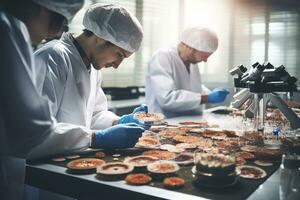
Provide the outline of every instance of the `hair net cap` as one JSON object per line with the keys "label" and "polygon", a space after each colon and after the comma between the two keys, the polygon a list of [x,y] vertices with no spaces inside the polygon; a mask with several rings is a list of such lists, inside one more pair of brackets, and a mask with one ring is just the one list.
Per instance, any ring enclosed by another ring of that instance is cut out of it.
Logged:
{"label": "hair net cap", "polygon": [[41,6],[42,6],[65,17],[68,21],[70,23],[77,12],[78,11],[81,9],[84,3],[84,0],[32,0],[35,2]]}
{"label": "hair net cap", "polygon": [[198,27],[192,27],[194,28],[189,28],[183,31],[181,38],[181,41],[187,45],[199,51],[210,53],[212,53],[217,50],[218,44],[218,39],[216,34],[212,31],[206,28]]}
{"label": "hair net cap", "polygon": [[124,8],[117,5],[107,5],[95,4],[87,10],[84,17],[83,22],[84,27],[88,30],[92,32],[97,36],[116,45],[117,46],[126,50],[133,53],[133,52],[137,51],[140,46],[143,37],[143,33],[141,25],[137,19],[137,18]]}

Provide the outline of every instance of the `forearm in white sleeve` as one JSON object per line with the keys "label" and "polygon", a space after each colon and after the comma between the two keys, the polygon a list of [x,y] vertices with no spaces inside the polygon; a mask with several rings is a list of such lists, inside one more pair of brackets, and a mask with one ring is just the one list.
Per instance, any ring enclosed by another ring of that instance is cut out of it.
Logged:
{"label": "forearm in white sleeve", "polygon": [[92,131],[86,128],[87,127],[80,126],[64,123],[54,123],[53,130],[44,141],[44,142],[37,146],[28,154],[27,159],[31,160],[34,159],[51,156],[56,155],[63,155],[86,149],[90,146],[91,140]]}

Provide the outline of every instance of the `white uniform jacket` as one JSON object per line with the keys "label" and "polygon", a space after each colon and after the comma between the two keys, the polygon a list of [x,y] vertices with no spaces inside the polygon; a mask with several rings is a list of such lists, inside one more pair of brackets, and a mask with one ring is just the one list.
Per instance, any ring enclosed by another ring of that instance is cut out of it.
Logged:
{"label": "white uniform jacket", "polygon": [[104,129],[112,126],[113,122],[118,119],[118,116],[108,110],[107,101],[106,97],[101,87],[102,75],[100,70],[95,70],[91,65],[91,72],[89,73],[78,51],[70,38],[69,34],[65,33],[60,40],[55,40],[50,42],[38,50],[34,53],[37,69],[37,85],[42,94],[50,100],[52,113],[58,122],[63,122],[76,124],[85,126],[92,129]]}
{"label": "white uniform jacket", "polygon": [[165,49],[161,49],[156,52],[149,61],[146,79],[146,102],[149,108],[149,112],[156,112],[163,113],[167,119],[168,118],[184,115],[188,115],[201,114],[203,107],[200,103],[201,101],[201,94],[205,94],[210,91],[202,84],[199,69],[197,64],[190,64],[190,74],[187,70],[185,65],[181,59],[176,48],[167,48]]}

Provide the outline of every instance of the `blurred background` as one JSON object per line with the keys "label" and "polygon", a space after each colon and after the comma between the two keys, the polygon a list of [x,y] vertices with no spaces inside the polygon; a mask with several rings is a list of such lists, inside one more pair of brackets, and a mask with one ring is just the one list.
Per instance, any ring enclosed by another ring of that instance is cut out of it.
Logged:
{"label": "blurred background", "polygon": [[80,32],[83,28],[81,24],[84,12],[91,4],[98,3],[114,3],[124,6],[137,16],[144,29],[144,39],[141,47],[139,51],[121,64],[118,70],[112,69],[103,69],[104,78],[103,87],[111,87],[144,86],[145,75],[147,63],[151,56],[158,48],[176,45],[179,39],[180,34],[184,28],[191,26],[205,26],[210,28],[216,32],[219,38],[219,49],[209,58],[207,63],[200,63],[199,67],[202,74],[203,82],[210,88],[224,86],[232,90],[233,84],[232,78],[228,72],[232,67],[242,64],[247,67],[258,61],[259,62],[269,61],[276,67],[284,65],[290,74],[300,79],[300,0],[181,0],[118,0],[114,1],[110,0],[87,0],[85,5],[81,11],[75,17],[70,26],[70,31],[75,34]]}

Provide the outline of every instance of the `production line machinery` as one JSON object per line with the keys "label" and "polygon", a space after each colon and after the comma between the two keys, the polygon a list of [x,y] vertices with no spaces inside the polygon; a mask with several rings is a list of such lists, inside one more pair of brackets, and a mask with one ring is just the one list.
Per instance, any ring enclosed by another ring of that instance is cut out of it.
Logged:
{"label": "production line machinery", "polygon": [[268,61],[261,65],[261,64],[257,62],[252,65],[251,70],[247,70],[247,68],[242,65],[237,66],[230,70],[230,74],[234,77],[234,85],[236,94],[233,97],[233,101],[231,102],[231,106],[238,109],[245,104],[249,105],[244,113],[247,118],[254,118],[255,128],[259,131],[263,131],[264,127],[264,117],[266,113],[267,107],[268,102],[271,102],[273,106],[277,107],[281,112],[289,121],[292,129],[300,128],[300,119],[297,115],[285,102],[279,95],[281,93],[287,93],[292,97],[294,92],[297,92],[297,84],[296,86],[297,79],[288,73],[283,65],[276,68],[271,64]]}

